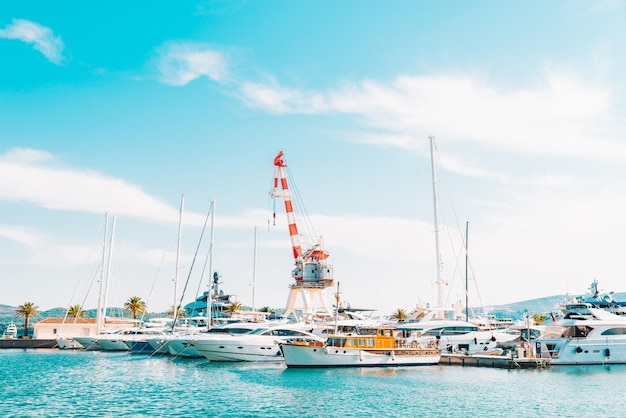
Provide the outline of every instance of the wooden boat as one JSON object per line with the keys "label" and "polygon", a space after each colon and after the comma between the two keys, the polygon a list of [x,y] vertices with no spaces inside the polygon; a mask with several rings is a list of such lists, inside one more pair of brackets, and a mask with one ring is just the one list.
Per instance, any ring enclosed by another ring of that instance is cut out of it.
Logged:
{"label": "wooden boat", "polygon": [[367,327],[357,329],[355,333],[347,334],[332,334],[325,343],[306,341],[296,339],[280,344],[286,366],[292,368],[356,367],[391,367],[433,365],[439,363],[441,356],[441,350],[434,347],[421,347],[416,343],[407,343],[405,339],[399,338],[401,332],[389,327]]}

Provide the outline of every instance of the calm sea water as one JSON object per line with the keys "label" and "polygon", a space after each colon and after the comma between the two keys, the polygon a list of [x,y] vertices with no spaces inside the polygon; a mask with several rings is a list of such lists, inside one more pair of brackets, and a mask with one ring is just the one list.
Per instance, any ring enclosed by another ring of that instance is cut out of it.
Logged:
{"label": "calm sea water", "polygon": [[243,363],[211,363],[205,360],[177,359],[166,356],[149,356],[124,353],[46,350],[0,350],[1,414],[10,417],[79,416],[137,416],[144,417],[167,416],[187,417],[194,416],[247,417],[259,416],[354,417],[368,416],[385,417],[439,417],[484,416],[513,417],[579,417],[588,416],[621,417],[626,414],[626,398],[623,383],[626,378],[626,366],[565,367],[539,370],[507,370],[451,366],[384,369],[349,369],[291,370],[283,366]]}

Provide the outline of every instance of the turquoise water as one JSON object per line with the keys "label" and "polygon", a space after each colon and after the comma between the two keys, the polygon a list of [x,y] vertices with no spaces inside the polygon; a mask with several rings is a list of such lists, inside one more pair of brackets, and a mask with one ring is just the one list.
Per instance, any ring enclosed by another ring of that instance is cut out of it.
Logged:
{"label": "turquoise water", "polygon": [[623,383],[626,378],[626,366],[565,367],[540,370],[507,370],[450,366],[435,366],[389,369],[287,369],[280,365],[240,363],[211,363],[205,360],[100,352],[44,350],[0,350],[0,380],[2,387],[2,415],[11,417],[78,416],[138,416],[142,417],[171,416],[185,417],[196,416],[245,417],[261,416],[352,417],[459,417],[463,416],[500,417],[569,417],[592,416],[617,417],[626,415],[626,400]]}

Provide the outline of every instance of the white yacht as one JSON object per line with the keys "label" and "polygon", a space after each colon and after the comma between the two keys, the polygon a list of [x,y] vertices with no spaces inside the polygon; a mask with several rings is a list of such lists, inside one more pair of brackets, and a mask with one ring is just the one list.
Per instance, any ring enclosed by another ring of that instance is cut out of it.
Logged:
{"label": "white yacht", "polygon": [[424,347],[429,346],[431,342],[437,347],[442,349],[444,354],[458,352],[469,354],[485,354],[499,350],[501,345],[512,341],[518,338],[520,334],[514,334],[501,330],[483,330],[477,325],[462,320],[444,319],[424,318],[423,320],[396,325],[396,329],[402,331],[402,338],[410,343],[415,342]]}
{"label": "white yacht", "polygon": [[358,328],[352,333],[347,334],[343,333],[330,335],[325,343],[297,338],[280,343],[286,366],[292,368],[352,367],[387,367],[433,365],[439,363],[441,356],[441,350],[434,347],[419,347],[417,343],[408,343],[402,337],[402,332],[392,327],[379,326]]}
{"label": "white yacht", "polygon": [[58,337],[56,340],[57,345],[59,349],[80,349],[85,348],[77,341],[76,341],[74,337]]}
{"label": "white yacht", "polygon": [[235,362],[242,361],[283,362],[283,357],[278,343],[297,338],[323,342],[325,339],[312,333],[313,326],[304,326],[296,324],[267,327],[260,327],[246,334],[236,335],[206,334],[193,337],[187,340],[198,352],[211,361]]}
{"label": "white yacht", "polygon": [[262,326],[263,324],[242,322],[243,323],[231,323],[227,324],[207,330],[206,329],[180,332],[176,333],[160,338],[160,341],[151,340],[151,341],[164,346],[168,353],[175,357],[185,357],[200,358],[204,356],[192,345],[187,341],[191,338],[201,337],[207,335],[238,335],[248,333]]}
{"label": "white yacht", "polygon": [[110,351],[131,351],[134,342],[145,342],[147,338],[158,335],[163,335],[163,329],[147,328],[134,328],[123,330],[117,333],[105,335],[104,334],[93,337],[103,349],[101,350]]}
{"label": "white yacht", "polygon": [[560,321],[557,325],[562,331],[559,338],[541,338],[537,340],[535,347],[537,356],[551,359],[551,365],[592,365],[615,364],[626,364],[626,318],[597,308],[588,308],[590,315],[572,315]]}
{"label": "white yacht", "polygon": [[3,334],[3,338],[10,339],[15,339],[17,336],[17,329],[16,325],[12,322],[10,322],[7,326]]}

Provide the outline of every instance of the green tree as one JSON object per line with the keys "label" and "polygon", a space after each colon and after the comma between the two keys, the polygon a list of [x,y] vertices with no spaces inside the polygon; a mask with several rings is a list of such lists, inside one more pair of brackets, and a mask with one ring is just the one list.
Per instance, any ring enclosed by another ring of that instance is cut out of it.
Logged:
{"label": "green tree", "polygon": [[74,318],[87,316],[85,311],[84,311],[80,305],[73,305],[71,306],[70,306],[67,312],[67,315]]}
{"label": "green tree", "polygon": [[231,314],[232,315],[241,310],[242,308],[242,304],[236,301],[232,301],[227,307],[227,312]]}
{"label": "green tree", "polygon": [[131,296],[128,301],[124,303],[124,310],[125,310],[133,315],[133,319],[137,320],[137,314],[143,314],[147,312],[147,308],[145,302],[141,300],[141,297],[135,296]]}
{"label": "green tree", "polygon": [[[187,316],[187,312],[179,305],[177,310],[179,318]],[[171,305],[166,312],[166,316],[170,317],[174,317],[174,305]]]}
{"label": "green tree", "polygon": [[16,317],[24,317],[24,332],[23,336],[28,338],[28,333],[29,323],[30,317],[38,314],[37,310],[38,306],[31,302],[26,302],[22,305],[18,306],[15,313]]}
{"label": "green tree", "polygon": [[399,321],[401,320],[405,320],[408,316],[407,312],[403,309],[402,308],[398,308],[397,310],[392,313],[391,318]]}
{"label": "green tree", "polygon": [[547,315],[545,314],[541,314],[535,313],[531,315],[533,316],[532,317],[535,323],[535,324],[540,325],[546,321],[547,317]]}

